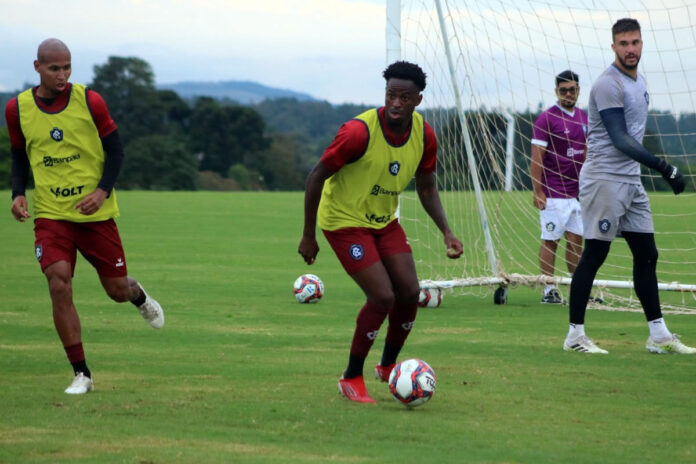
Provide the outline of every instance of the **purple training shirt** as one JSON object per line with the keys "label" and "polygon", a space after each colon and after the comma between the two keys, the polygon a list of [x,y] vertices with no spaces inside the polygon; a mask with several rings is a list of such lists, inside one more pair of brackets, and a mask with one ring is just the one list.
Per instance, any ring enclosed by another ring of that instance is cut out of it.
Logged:
{"label": "purple training shirt", "polygon": [[585,112],[576,107],[571,114],[556,104],[541,113],[534,123],[532,143],[547,149],[543,158],[542,184],[544,193],[547,198],[576,198],[578,194],[578,177],[582,166],[585,149],[588,120]]}

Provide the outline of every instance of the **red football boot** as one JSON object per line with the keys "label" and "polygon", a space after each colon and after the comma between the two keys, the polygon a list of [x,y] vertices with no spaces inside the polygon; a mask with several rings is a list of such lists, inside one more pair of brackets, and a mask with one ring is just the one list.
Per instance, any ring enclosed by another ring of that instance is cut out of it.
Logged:
{"label": "red football boot", "polygon": [[370,397],[366,389],[363,376],[348,379],[340,378],[338,384],[339,393],[352,401],[364,403],[376,403],[376,401]]}
{"label": "red football boot", "polygon": [[388,382],[390,374],[396,364],[394,363],[387,366],[383,366],[380,364],[376,365],[374,370],[376,378],[384,382]]}

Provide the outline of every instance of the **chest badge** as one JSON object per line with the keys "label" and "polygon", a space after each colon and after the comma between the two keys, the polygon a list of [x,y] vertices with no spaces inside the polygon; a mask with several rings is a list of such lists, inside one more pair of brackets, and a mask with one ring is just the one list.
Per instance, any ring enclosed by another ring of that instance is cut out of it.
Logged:
{"label": "chest badge", "polygon": [[51,129],[50,134],[51,137],[54,141],[59,142],[63,140],[63,131],[57,127],[53,127],[55,128]]}
{"label": "chest badge", "polygon": [[389,164],[389,171],[391,175],[395,176],[399,173],[400,169],[400,163],[397,161],[395,161]]}

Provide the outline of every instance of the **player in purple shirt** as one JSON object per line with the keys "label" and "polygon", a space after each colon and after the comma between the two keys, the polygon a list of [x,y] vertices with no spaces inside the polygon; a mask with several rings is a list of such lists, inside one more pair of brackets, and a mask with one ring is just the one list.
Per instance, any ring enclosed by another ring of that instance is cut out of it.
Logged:
{"label": "player in purple shirt", "polygon": [[[568,271],[572,276],[577,266],[582,249],[583,226],[578,195],[578,178],[586,153],[587,115],[583,110],[575,107],[579,92],[579,79],[576,73],[566,70],[556,76],[555,92],[558,99],[555,105],[542,112],[536,120],[533,128],[531,173],[534,195],[533,199],[534,205],[540,210],[541,244],[539,255],[541,274],[553,277],[555,268],[555,254],[561,237],[566,236],[566,263]],[[564,301],[553,284],[547,284],[545,288],[542,303],[562,304]]]}

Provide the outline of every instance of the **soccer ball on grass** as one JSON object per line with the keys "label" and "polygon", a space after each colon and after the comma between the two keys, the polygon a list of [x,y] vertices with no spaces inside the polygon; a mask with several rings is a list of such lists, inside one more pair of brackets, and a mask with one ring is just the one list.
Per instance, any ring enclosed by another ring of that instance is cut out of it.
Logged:
{"label": "soccer ball on grass", "polygon": [[440,288],[421,288],[419,295],[418,306],[423,307],[427,307],[434,308],[439,307],[442,301],[442,292]]}
{"label": "soccer ball on grass", "polygon": [[303,303],[316,303],[321,299],[324,293],[324,284],[318,276],[311,274],[305,274],[296,279],[293,286],[293,292],[298,302]]}
{"label": "soccer ball on grass", "polygon": [[388,383],[390,392],[394,397],[398,401],[410,408],[424,404],[432,397],[436,388],[436,377],[434,372],[430,366],[424,361],[417,359],[408,359],[397,364],[391,372]]}

